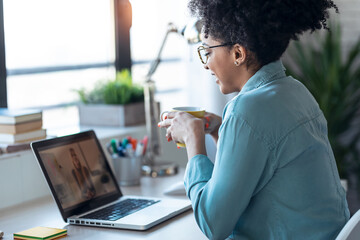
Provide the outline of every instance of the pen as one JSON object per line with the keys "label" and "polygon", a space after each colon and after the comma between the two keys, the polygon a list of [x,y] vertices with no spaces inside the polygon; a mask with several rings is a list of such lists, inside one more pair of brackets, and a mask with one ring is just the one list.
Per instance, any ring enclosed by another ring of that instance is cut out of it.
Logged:
{"label": "pen", "polygon": [[135,156],[138,157],[143,155],[143,151],[144,145],[142,142],[139,142],[136,147]]}
{"label": "pen", "polygon": [[126,147],[129,142],[128,138],[124,138],[122,142],[122,146]]}
{"label": "pen", "polygon": [[106,148],[109,154],[112,155],[114,154],[112,150],[111,144],[109,143],[107,143],[106,146]]}
{"label": "pen", "polygon": [[142,139],[143,147],[143,151],[142,155],[145,155],[147,147],[148,141],[148,136],[145,136],[143,140]]}
{"label": "pen", "polygon": [[130,143],[132,144],[132,148],[135,152],[137,145],[137,140],[135,139],[131,139]]}
{"label": "pen", "polygon": [[118,156],[123,157],[127,156],[125,155],[126,151],[123,147],[124,146],[119,146],[118,149]]}
{"label": "pen", "polygon": [[113,153],[118,153],[117,146],[117,140],[116,139],[112,139],[110,143],[111,143],[111,145]]}
{"label": "pen", "polygon": [[130,157],[130,158],[134,157],[134,151],[132,147],[132,144],[130,143],[128,143],[125,150],[125,155],[126,157]]}

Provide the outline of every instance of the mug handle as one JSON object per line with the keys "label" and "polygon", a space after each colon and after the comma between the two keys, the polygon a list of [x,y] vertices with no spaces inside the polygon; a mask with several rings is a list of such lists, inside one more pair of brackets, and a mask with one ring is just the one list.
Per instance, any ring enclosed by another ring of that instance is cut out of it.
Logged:
{"label": "mug handle", "polygon": [[162,113],[161,111],[160,117],[160,121],[163,121],[164,120],[163,117],[164,114],[167,114],[171,111],[163,111]]}

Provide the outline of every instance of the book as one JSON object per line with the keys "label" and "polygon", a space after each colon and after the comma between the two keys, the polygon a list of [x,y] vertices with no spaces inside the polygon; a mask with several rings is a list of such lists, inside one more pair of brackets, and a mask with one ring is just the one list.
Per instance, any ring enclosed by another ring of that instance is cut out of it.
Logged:
{"label": "book", "polygon": [[42,112],[41,110],[31,109],[14,109],[0,108],[0,124],[14,124],[19,123],[36,120],[42,119]]}
{"label": "book", "polygon": [[46,137],[46,129],[39,129],[37,130],[31,131],[23,133],[16,134],[0,133],[0,142],[3,143],[19,143],[28,141],[33,140],[41,139]]}
{"label": "book", "polygon": [[25,142],[23,143],[0,143],[0,154],[10,153],[27,150],[31,149],[30,142]]}
{"label": "book", "polygon": [[0,133],[5,133],[14,134],[28,132],[34,130],[43,128],[42,127],[42,119],[40,119],[38,120],[28,121],[26,122],[14,124],[0,124]]}
{"label": "book", "polygon": [[25,239],[25,240],[29,239],[33,239],[48,240],[55,239],[66,236],[67,235],[67,231],[66,229],[62,229],[46,227],[35,227],[30,229],[16,233],[12,234],[14,235],[14,239]]}
{"label": "book", "polygon": [[[32,141],[30,140],[25,142],[19,143],[0,143],[0,155],[3,154],[12,153],[21,151],[30,150],[31,148],[30,144]],[[46,138],[47,139],[55,138],[57,136],[51,135],[47,135]]]}

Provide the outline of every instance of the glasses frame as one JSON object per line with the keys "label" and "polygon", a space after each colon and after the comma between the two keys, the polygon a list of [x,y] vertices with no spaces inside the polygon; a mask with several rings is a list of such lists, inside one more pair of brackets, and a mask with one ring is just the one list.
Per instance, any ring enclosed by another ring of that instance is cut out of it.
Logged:
{"label": "glasses frame", "polygon": [[213,46],[204,47],[206,46],[201,45],[197,48],[198,54],[201,61],[204,65],[207,64],[208,58],[208,56],[206,56],[206,60],[204,61],[201,55],[200,51],[213,48],[222,47],[227,46],[234,45],[234,43],[226,43],[222,44]]}

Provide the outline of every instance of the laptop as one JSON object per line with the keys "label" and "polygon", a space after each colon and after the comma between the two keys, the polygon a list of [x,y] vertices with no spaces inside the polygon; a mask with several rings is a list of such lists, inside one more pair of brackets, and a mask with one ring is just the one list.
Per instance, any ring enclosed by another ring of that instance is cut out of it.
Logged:
{"label": "laptop", "polygon": [[146,230],[191,208],[190,200],[184,199],[156,198],[137,196],[124,196],[121,191],[100,144],[96,136],[94,131],[91,130],[71,135],[38,141],[31,143],[31,147],[45,177],[54,199],[65,222],[70,224],[124,229],[141,230]]}

